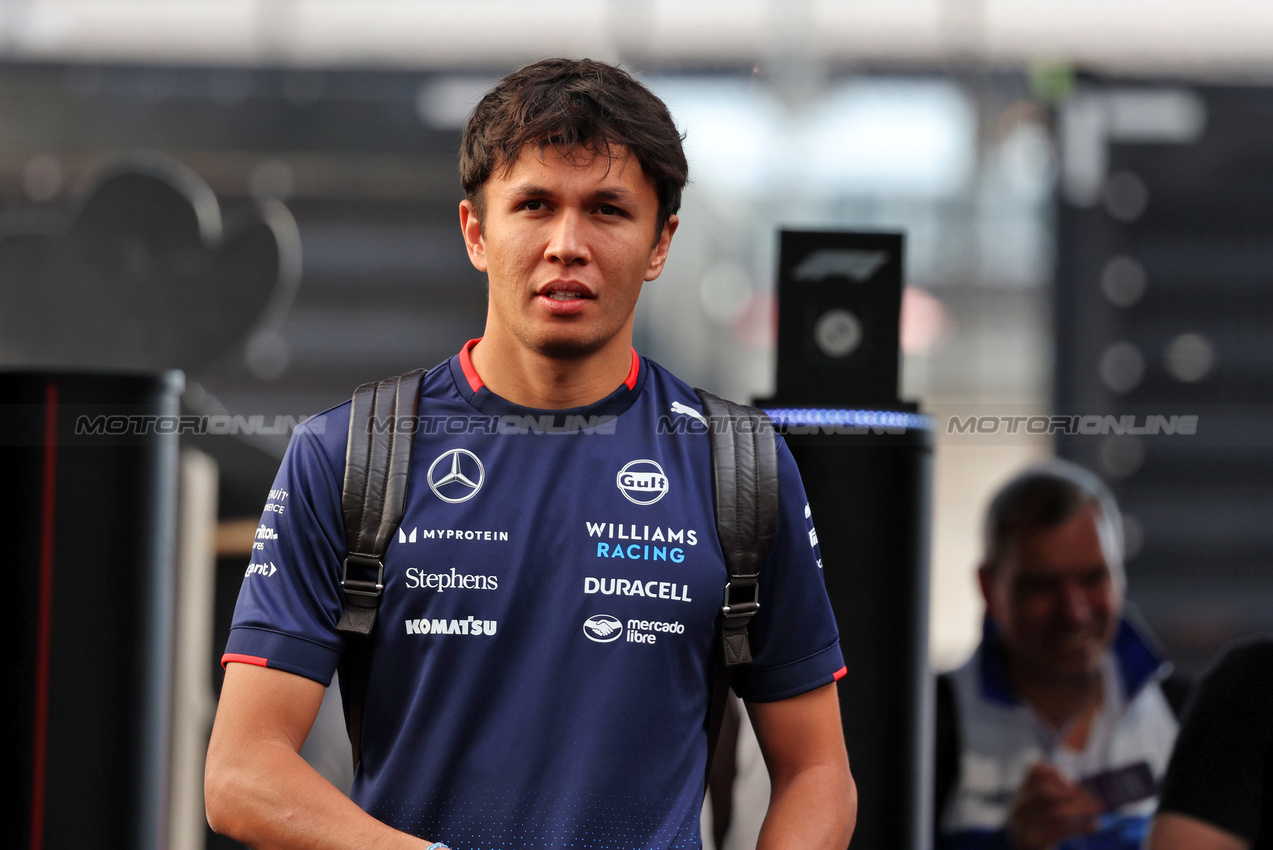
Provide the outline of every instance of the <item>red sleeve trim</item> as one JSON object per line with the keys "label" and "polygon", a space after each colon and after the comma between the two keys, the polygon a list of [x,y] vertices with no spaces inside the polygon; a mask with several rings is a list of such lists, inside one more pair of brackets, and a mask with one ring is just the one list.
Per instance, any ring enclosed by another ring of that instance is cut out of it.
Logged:
{"label": "red sleeve trim", "polygon": [[847,666],[840,669],[840,670],[833,674],[833,681],[837,681],[844,677],[847,673]]}
{"label": "red sleeve trim", "polygon": [[222,667],[231,662],[239,662],[263,667],[267,666],[267,658],[235,653],[225,653],[221,660]]}
{"label": "red sleeve trim", "polygon": [[630,371],[624,383],[630,391],[634,389],[639,375],[640,359],[634,348],[631,351],[631,362]]}
{"label": "red sleeve trim", "polygon": [[473,366],[471,359],[471,350],[481,339],[480,337],[467,341],[459,353],[459,360],[462,371],[466,378],[473,392],[477,392],[485,385]]}

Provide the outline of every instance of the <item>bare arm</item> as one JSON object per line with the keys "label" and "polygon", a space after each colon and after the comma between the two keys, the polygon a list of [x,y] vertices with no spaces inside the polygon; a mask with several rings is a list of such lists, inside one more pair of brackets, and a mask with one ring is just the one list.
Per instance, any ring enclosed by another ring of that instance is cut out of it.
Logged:
{"label": "bare arm", "polygon": [[389,850],[396,848],[425,848],[428,843],[404,834],[371,817],[313,769],[298,755],[319,710],[324,690],[320,683],[282,671],[241,663],[229,663],[227,668],[207,758],[205,777],[205,804],[211,828],[259,850],[278,848]]}
{"label": "bare arm", "polygon": [[771,796],[757,848],[843,850],[847,847],[856,821],[857,793],[850,771],[843,737],[836,685],[830,684],[799,696],[773,702],[748,704],[748,711],[771,778]]}
{"label": "bare arm", "polygon": [[1251,843],[1242,838],[1203,821],[1185,815],[1172,812],[1160,812],[1153,819],[1145,846],[1147,850],[1249,850]]}

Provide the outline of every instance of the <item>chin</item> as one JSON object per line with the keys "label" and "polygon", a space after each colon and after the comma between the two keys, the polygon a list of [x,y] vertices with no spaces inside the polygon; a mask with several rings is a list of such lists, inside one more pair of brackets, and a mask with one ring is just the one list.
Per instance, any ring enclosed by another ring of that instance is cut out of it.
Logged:
{"label": "chin", "polygon": [[1058,658],[1053,659],[1055,678],[1078,682],[1086,680],[1099,676],[1101,668],[1100,662],[1103,652],[1085,653],[1080,657],[1073,657],[1062,660]]}
{"label": "chin", "polygon": [[543,356],[555,359],[569,360],[585,358],[601,350],[611,338],[582,328],[574,329],[560,327],[553,332],[531,333],[526,341],[530,348]]}
{"label": "chin", "polygon": [[597,344],[590,344],[585,341],[569,339],[553,338],[540,341],[532,347],[541,355],[549,358],[561,360],[572,360],[585,358],[599,350],[601,346]]}

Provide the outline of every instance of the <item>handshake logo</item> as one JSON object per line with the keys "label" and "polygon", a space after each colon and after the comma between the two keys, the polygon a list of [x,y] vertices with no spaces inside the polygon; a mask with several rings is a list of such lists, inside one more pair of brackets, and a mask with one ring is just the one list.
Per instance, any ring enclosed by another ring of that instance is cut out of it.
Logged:
{"label": "handshake logo", "polygon": [[620,638],[623,633],[623,624],[619,619],[611,615],[599,614],[591,617],[584,623],[583,630],[586,637],[595,642],[604,643],[612,642]]}
{"label": "handshake logo", "polygon": [[678,621],[669,622],[629,619],[626,625],[616,617],[606,614],[598,614],[587,619],[583,626],[584,635],[592,641],[600,643],[609,643],[625,638],[625,642],[652,645],[658,642],[658,633],[669,635],[681,635],[685,633],[685,626]]}

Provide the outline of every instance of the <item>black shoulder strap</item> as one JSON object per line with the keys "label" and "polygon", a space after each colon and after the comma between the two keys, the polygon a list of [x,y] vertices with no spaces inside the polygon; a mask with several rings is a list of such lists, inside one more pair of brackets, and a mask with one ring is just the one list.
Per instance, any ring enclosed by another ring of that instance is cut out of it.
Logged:
{"label": "black shoulder strap", "polygon": [[425,370],[415,370],[400,376],[359,386],[352,398],[342,500],[348,554],[342,570],[343,613],[337,627],[345,636],[347,647],[340,670],[355,767],[360,759],[361,726],[371,659],[371,637],[384,584],[383,555],[403,516],[420,389]]}
{"label": "black shoulder strap", "polygon": [[763,411],[725,400],[696,388],[707,417],[714,474],[714,495],[717,529],[728,571],[721,613],[721,641],[714,666],[713,685],[709,704],[707,769],[709,778],[727,700],[733,666],[752,661],[747,625],[759,607],[759,578],[776,533],[779,509],[777,452],[772,423]]}
{"label": "black shoulder strap", "polygon": [[759,606],[758,581],[776,533],[778,516],[778,476],[776,447],[772,423],[763,411],[728,401],[696,388],[708,419],[714,474],[714,492],[717,529],[728,571],[722,610],[722,650],[725,667],[751,662],[747,625]]}

